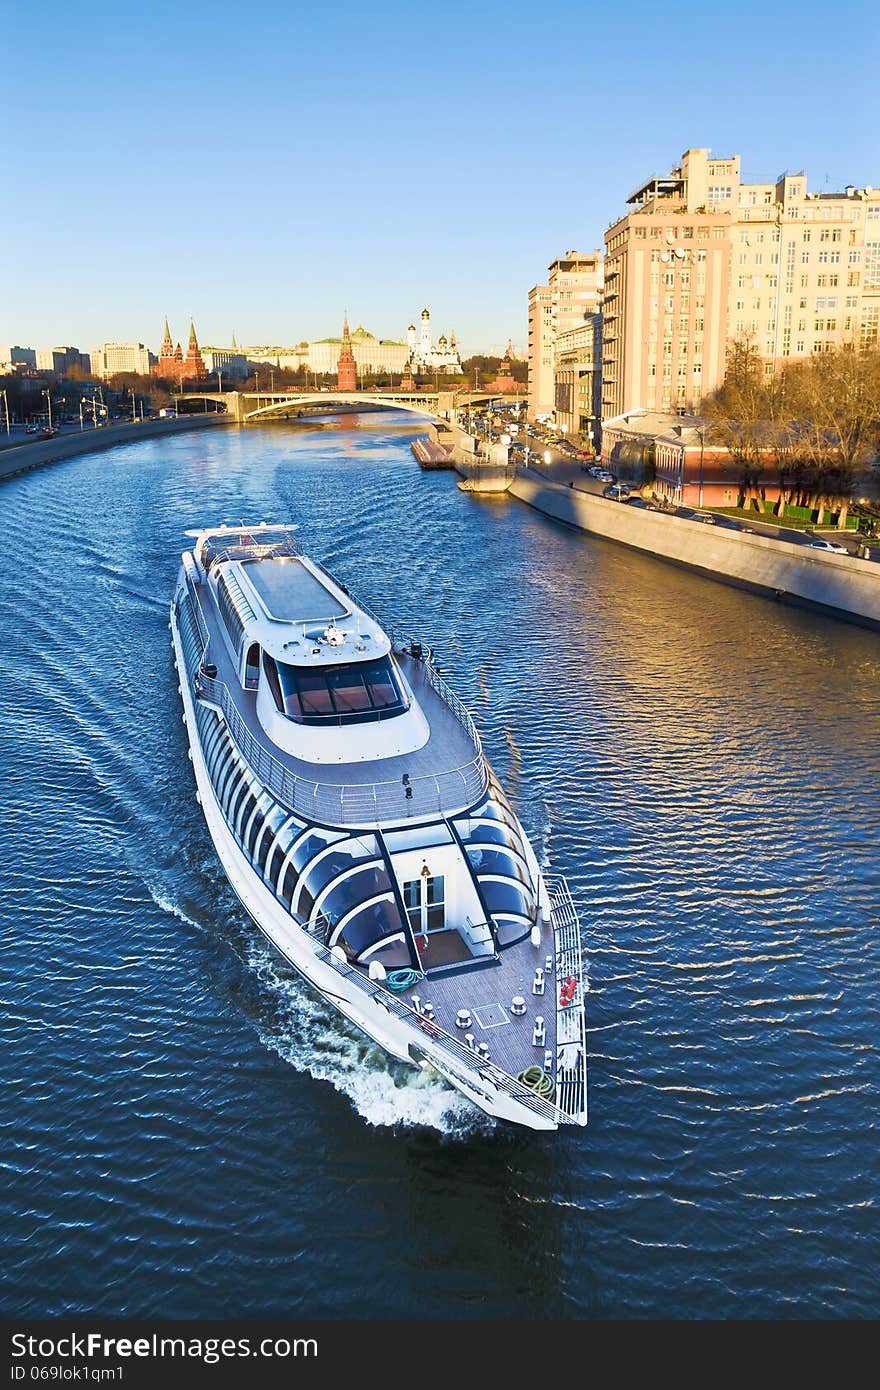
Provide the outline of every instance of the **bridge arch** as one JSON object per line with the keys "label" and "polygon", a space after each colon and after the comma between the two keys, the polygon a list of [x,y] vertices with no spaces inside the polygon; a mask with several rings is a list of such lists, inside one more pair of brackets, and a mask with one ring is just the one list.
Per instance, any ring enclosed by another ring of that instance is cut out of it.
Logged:
{"label": "bridge arch", "polygon": [[525,397],[504,396],[486,391],[463,392],[453,391],[423,392],[343,392],[332,389],[319,391],[297,391],[221,392],[208,390],[182,392],[174,397],[179,406],[202,401],[207,410],[209,401],[215,410],[224,411],[240,423],[301,415],[313,408],[323,409],[353,407],[403,412],[428,420],[445,420],[468,408],[496,402],[519,405],[524,403]]}

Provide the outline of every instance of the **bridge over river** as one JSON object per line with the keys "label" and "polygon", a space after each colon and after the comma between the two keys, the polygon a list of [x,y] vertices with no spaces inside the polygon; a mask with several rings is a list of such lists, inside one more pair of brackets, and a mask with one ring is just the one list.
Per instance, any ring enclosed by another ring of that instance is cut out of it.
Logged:
{"label": "bridge over river", "polygon": [[233,391],[194,391],[180,393],[173,398],[180,409],[187,410],[202,401],[205,408],[224,412],[241,424],[264,421],[296,418],[336,408],[376,409],[402,411],[433,420],[452,420],[459,413],[473,407],[499,403],[521,406],[527,401],[526,394],[504,395],[487,391],[469,391],[439,390],[434,392],[416,391],[409,392],[386,390],[347,392],[329,388],[321,390],[291,390],[243,392]]}

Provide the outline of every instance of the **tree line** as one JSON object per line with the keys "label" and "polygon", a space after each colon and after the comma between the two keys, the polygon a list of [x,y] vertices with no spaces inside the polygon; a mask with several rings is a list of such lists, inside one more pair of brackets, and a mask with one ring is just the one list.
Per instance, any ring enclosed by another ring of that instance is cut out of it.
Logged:
{"label": "tree line", "polygon": [[833,350],[786,362],[775,370],[763,359],[750,337],[736,338],[729,350],[724,383],[702,403],[701,413],[708,422],[707,441],[723,446],[737,475],[744,505],[764,509],[763,484],[771,470],[780,489],[775,511],[781,518],[789,504],[815,509],[819,525],[827,512],[838,512],[838,525],[845,526],[856,480],[877,457],[880,446],[880,346],[846,343]]}

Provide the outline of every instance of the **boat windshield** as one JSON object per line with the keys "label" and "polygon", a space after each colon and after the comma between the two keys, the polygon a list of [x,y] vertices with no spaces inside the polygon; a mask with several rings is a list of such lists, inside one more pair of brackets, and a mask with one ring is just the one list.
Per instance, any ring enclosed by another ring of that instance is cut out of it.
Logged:
{"label": "boat windshield", "polygon": [[392,659],[387,657],[329,667],[297,667],[278,661],[265,652],[263,658],[265,674],[279,712],[295,722],[308,725],[322,725],[373,721],[398,716],[408,708]]}

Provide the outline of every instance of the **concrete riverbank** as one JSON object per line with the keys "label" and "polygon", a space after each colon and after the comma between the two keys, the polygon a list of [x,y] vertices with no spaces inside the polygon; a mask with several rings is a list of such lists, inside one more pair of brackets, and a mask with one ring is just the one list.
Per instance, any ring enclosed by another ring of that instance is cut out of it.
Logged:
{"label": "concrete riverbank", "polygon": [[223,415],[210,414],[165,419],[130,422],[34,440],[0,451],[0,481],[12,476],[75,456],[128,443],[136,443],[145,438],[232,423]]}
{"label": "concrete riverbank", "polygon": [[660,512],[639,509],[552,482],[529,469],[521,469],[509,489],[511,495],[564,524],[650,554],[725,582],[785,601],[822,610],[838,617],[880,630],[880,565],[854,556],[817,551],[805,546],[761,535],[724,529]]}

